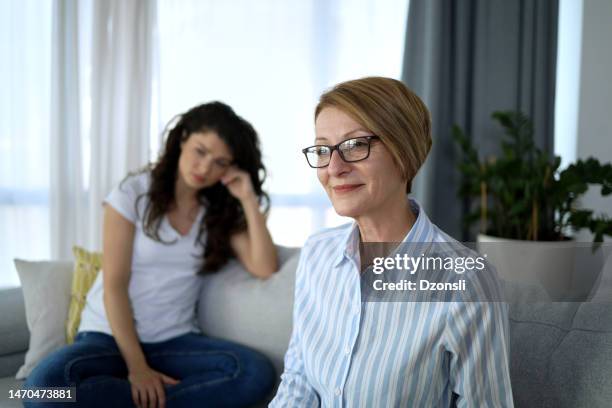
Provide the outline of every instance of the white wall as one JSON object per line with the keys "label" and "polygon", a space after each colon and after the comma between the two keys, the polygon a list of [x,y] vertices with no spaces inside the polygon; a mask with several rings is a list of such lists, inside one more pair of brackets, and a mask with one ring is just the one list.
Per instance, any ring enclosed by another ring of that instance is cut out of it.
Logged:
{"label": "white wall", "polygon": [[[580,69],[580,82],[577,129],[577,158],[585,158],[592,156],[603,162],[612,162],[612,7],[612,0],[583,0],[582,47]],[[582,201],[583,207],[595,209],[612,217],[612,196],[601,197],[597,189],[591,188]],[[582,234],[578,236],[579,240],[590,240],[590,234]]]}

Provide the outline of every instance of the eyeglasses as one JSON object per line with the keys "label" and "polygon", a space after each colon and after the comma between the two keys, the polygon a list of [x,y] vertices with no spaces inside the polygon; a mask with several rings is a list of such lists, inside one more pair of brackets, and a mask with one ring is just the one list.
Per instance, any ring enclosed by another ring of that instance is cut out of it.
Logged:
{"label": "eyeglasses", "polygon": [[329,165],[333,151],[337,150],[342,160],[346,162],[357,162],[369,158],[371,141],[379,139],[378,136],[371,135],[369,136],[364,136],[348,139],[338,144],[332,146],[328,145],[316,145],[308,147],[302,150],[310,167],[315,168],[322,168]]}

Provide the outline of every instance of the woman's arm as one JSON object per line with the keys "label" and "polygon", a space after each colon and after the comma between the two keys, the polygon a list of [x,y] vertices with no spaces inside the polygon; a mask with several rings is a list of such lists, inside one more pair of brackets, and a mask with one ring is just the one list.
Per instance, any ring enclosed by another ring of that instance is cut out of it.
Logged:
{"label": "woman's arm", "polygon": [[157,406],[157,401],[162,407],[164,402],[164,392],[162,383],[176,384],[176,380],[156,372],[149,367],[139,342],[133,319],[133,313],[130,302],[128,290],[131,272],[132,254],[135,229],[134,225],[108,204],[104,209],[103,243],[104,305],[111,329],[120,351],[127,365],[135,404],[141,406],[147,406],[150,401],[152,406]]}
{"label": "woman's arm", "polygon": [[231,245],[238,258],[249,272],[255,276],[264,279],[269,277],[278,270],[277,252],[267,227],[265,218],[260,211],[256,198],[246,202],[242,202],[246,217],[247,223],[247,231],[235,235],[231,237]]}
{"label": "woman's arm", "polygon": [[245,214],[247,225],[247,230],[232,236],[230,240],[231,245],[238,258],[248,271],[255,276],[264,279],[270,277],[278,268],[277,252],[266,224],[266,219],[260,210],[258,200],[251,183],[248,173],[238,169],[230,169],[222,180],[232,195],[239,199]]}
{"label": "woman's arm", "polygon": [[304,349],[308,347],[301,338],[301,334],[304,316],[302,305],[311,305],[309,290],[304,281],[307,265],[309,261],[309,247],[306,242],[301,253],[296,272],[296,278],[294,292],[293,321],[293,328],[288,348],[284,358],[284,370],[281,376],[281,381],[276,395],[269,405],[270,408],[295,407],[320,407],[320,397],[308,380],[305,373],[304,360],[305,353]]}
{"label": "woman's arm", "polygon": [[129,300],[128,289],[131,271],[131,261],[135,227],[131,222],[126,219],[110,206],[105,204],[103,232],[103,265],[102,269],[104,276],[104,305],[111,328],[120,350],[130,370],[146,365],[146,361],[138,340],[133,320],[133,314]]}
{"label": "woman's arm", "polygon": [[450,312],[447,318],[446,342],[448,349],[451,353],[450,364],[450,383],[453,391],[457,396],[456,407],[513,407],[513,401],[509,367],[509,328],[506,304],[501,302],[449,302]]}

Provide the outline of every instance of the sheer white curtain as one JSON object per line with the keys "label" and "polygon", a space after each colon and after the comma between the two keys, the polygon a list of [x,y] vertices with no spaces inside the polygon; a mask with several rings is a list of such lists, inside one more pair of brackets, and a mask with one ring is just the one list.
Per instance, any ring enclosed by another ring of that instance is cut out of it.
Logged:
{"label": "sheer white curtain", "polygon": [[[313,229],[339,222],[316,180],[316,173],[307,166],[299,150],[313,140],[312,112],[320,91],[337,82],[367,75],[400,76],[407,0],[309,0],[290,2],[282,0],[249,1],[195,0],[7,0],[0,2],[0,44],[3,60],[0,69],[0,274],[0,286],[19,284],[11,262],[15,256],[30,259],[70,258],[73,243],[92,249],[101,249],[102,198],[127,172],[145,164],[157,152],[162,126],[173,116],[202,101],[224,100],[255,125],[260,134],[270,178],[266,187],[274,199],[270,224],[276,242],[298,246]],[[160,44],[159,65],[156,45]]]}
{"label": "sheer white curtain", "polygon": [[[144,165],[149,161],[149,139],[152,101],[151,96],[153,78],[156,20],[156,2],[152,0],[107,0],[95,2],[93,25],[91,113],[91,131],[90,216],[92,222],[103,220],[101,203],[107,194],[128,172]],[[89,241],[96,249],[101,236],[99,230],[90,229]]]}
{"label": "sheer white curtain", "polygon": [[51,76],[52,80],[50,128],[50,168],[50,212],[51,252],[55,258],[70,259],[70,247],[77,242],[82,242],[85,230],[81,227],[86,218],[87,213],[84,203],[82,148],[79,57],[79,9],[77,1],[55,1],[53,5],[52,54]]}
{"label": "sheer white curtain", "polygon": [[51,79],[49,75],[51,60],[51,4],[45,1],[33,0],[2,0],[0,4],[0,52],[2,59],[0,68],[0,286],[18,286],[19,282],[13,263],[13,258],[44,259],[49,257],[49,219],[48,204],[49,174],[48,167],[50,99]]}
{"label": "sheer white curtain", "polygon": [[53,106],[51,165],[51,234],[52,258],[70,258],[73,244],[78,244],[93,250],[101,250],[102,202],[107,193],[129,172],[148,163],[151,113],[156,21],[156,2],[148,0],[65,1],[59,0],[54,3],[53,79],[54,85],[52,96]]}

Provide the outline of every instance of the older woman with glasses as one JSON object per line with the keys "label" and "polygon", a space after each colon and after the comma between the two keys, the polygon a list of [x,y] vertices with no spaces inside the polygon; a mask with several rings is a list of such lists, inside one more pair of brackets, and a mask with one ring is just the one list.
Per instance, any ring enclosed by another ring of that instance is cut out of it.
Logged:
{"label": "older woman with glasses", "polygon": [[317,170],[317,175],[337,214],[355,219],[352,223],[317,233],[309,238],[303,248],[297,271],[295,292],[294,325],[279,389],[270,406],[429,407],[467,406],[472,407],[513,407],[508,360],[508,327],[506,304],[499,302],[469,302],[453,301],[419,302],[370,302],[363,298],[361,277],[368,264],[363,253],[364,244],[371,242],[386,243],[448,242],[455,241],[433,224],[416,201],[407,197],[414,177],[427,156],[431,146],[430,115],[423,102],[400,82],[389,78],[371,77],[341,83],[322,95],[315,111],[315,144],[303,150],[309,165]]}

